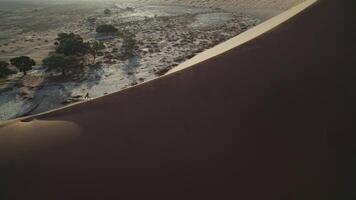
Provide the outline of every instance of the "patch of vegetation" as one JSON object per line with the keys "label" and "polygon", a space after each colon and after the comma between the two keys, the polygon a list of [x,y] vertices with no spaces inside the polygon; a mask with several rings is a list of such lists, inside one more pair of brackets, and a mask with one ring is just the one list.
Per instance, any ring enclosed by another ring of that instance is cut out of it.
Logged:
{"label": "patch of vegetation", "polygon": [[68,70],[77,66],[80,65],[80,58],[79,58],[76,56],[72,55],[68,55],[57,53],[50,53],[48,57],[43,60],[43,66],[47,67],[51,70],[61,71],[63,76],[65,76],[67,71]]}
{"label": "patch of vegetation", "polygon": [[86,42],[85,44],[83,39],[80,35],[72,33],[58,33],[55,44],[56,46],[56,51],[49,54],[42,62],[44,66],[51,70],[61,71],[62,75],[65,76],[68,70],[78,66],[81,64],[82,57],[89,51],[90,46]]}
{"label": "patch of vegetation", "polygon": [[158,76],[162,76],[166,74],[172,67],[168,67],[161,69],[155,72],[156,75]]}
{"label": "patch of vegetation", "polygon": [[104,10],[104,14],[106,15],[110,15],[111,14],[111,10],[107,8]]}
{"label": "patch of vegetation", "polygon": [[88,51],[93,57],[93,62],[92,62],[94,65],[96,58],[96,57],[99,53],[102,50],[106,48],[103,42],[93,41],[94,42],[90,42],[86,43]]}
{"label": "patch of vegetation", "polygon": [[101,51],[106,48],[103,42],[96,41],[90,42],[84,42],[83,38],[80,35],[72,33],[59,33],[57,38],[56,51],[49,54],[43,61],[43,66],[48,67],[49,70],[61,71],[63,76],[65,76],[67,71],[76,67],[81,66],[82,62],[84,59],[86,54],[91,54],[93,57],[93,64],[95,63],[96,57]]}
{"label": "patch of vegetation", "polygon": [[0,78],[5,78],[9,75],[16,73],[14,72],[8,68],[9,65],[10,64],[4,61],[0,61]]}
{"label": "patch of vegetation", "polygon": [[57,39],[56,39],[59,43],[56,48],[56,53],[67,55],[67,56],[71,55],[75,55],[77,56],[82,55],[87,52],[87,47],[85,44],[83,39],[80,35],[72,33],[59,33]]}

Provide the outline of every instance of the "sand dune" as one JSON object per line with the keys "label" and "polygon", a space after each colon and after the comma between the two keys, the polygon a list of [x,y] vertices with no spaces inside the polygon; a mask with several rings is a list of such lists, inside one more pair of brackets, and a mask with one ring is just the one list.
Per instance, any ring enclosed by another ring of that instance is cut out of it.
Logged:
{"label": "sand dune", "polygon": [[[355,48],[354,43],[355,25],[351,19],[355,17],[352,6],[335,1],[320,1],[299,15],[253,40],[211,59],[148,83],[86,103],[77,105],[35,117],[41,125],[26,128],[26,131],[46,132],[55,130],[58,126],[49,124],[42,127],[42,121],[54,121],[62,126],[70,122],[73,128],[80,127],[81,135],[68,142],[29,154],[23,159],[14,161],[1,159],[0,199],[86,199],[257,199],[301,199],[305,200],[328,199],[353,199],[354,193],[352,185],[354,178],[353,166],[349,158],[354,158],[352,136],[355,132],[355,112],[354,78]],[[0,134],[6,134],[13,122],[15,129],[21,121],[15,120],[0,128]]]}

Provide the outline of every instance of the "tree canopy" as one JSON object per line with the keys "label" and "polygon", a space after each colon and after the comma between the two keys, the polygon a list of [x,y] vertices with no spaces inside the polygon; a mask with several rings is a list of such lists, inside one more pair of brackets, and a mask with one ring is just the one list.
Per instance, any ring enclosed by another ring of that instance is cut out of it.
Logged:
{"label": "tree canopy", "polygon": [[57,47],[56,48],[56,53],[58,53],[63,54],[68,56],[71,55],[80,55],[86,53],[87,49],[82,37],[80,35],[72,33],[59,33],[58,36],[56,40],[58,40],[59,43]]}
{"label": "tree canopy", "polygon": [[35,61],[29,57],[27,56],[19,56],[21,57],[17,57],[10,60],[11,64],[18,68],[19,70],[20,71],[24,73],[24,75],[26,75],[28,70],[31,70],[34,65],[36,65]]}
{"label": "tree canopy", "polygon": [[71,68],[76,66],[79,65],[80,61],[80,60],[78,57],[71,55],[68,56],[64,54],[54,53],[53,53],[43,60],[43,66],[47,67],[51,70],[57,70],[62,72],[62,75],[66,75],[66,71]]}

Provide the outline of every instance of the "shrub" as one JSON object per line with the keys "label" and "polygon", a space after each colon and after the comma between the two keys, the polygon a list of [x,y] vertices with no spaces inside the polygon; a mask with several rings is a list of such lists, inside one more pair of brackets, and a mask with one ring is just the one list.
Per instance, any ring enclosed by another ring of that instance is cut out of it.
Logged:
{"label": "shrub", "polygon": [[104,24],[102,25],[101,25],[96,28],[96,32],[102,34],[106,34],[106,35],[115,33],[119,32],[117,31],[119,30],[112,25],[108,24]]}
{"label": "shrub", "polygon": [[110,15],[111,14],[111,10],[109,9],[105,9],[104,12],[105,15]]}
{"label": "shrub", "polygon": [[7,67],[10,66],[8,65],[10,64],[4,61],[0,61],[0,78],[5,78],[9,75],[15,73]]}

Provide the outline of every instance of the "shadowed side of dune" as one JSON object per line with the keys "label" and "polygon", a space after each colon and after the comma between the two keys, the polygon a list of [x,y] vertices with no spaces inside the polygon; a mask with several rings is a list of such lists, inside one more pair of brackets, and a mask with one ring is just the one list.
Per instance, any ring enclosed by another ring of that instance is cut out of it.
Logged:
{"label": "shadowed side of dune", "polygon": [[29,155],[35,154],[44,150],[49,147],[52,148],[57,145],[61,143],[65,143],[69,141],[79,137],[81,132],[81,128],[77,125],[75,123],[63,121],[53,121],[39,120],[28,118],[29,119],[18,120],[14,120],[10,122],[0,125],[0,160],[13,159],[20,159]]}

